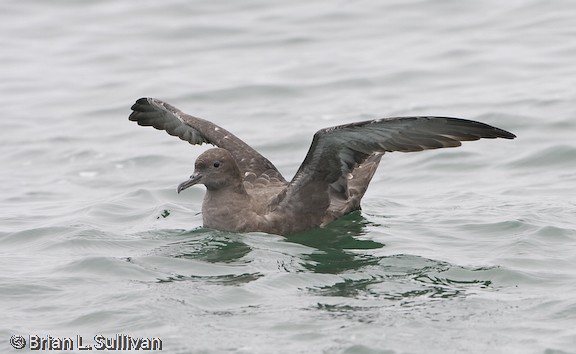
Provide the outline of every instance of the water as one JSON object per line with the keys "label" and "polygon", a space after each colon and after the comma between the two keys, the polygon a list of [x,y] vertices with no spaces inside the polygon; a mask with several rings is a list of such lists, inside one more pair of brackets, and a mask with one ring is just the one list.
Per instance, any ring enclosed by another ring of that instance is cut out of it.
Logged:
{"label": "water", "polygon": [[[64,338],[82,336],[85,344],[95,345],[94,335],[112,338],[118,334],[162,340],[164,353],[576,353],[576,145],[575,141],[576,5],[560,1],[462,2],[458,1],[316,2],[297,1],[276,3],[254,0],[240,2],[188,1],[139,2],[119,1],[80,2],[6,1],[0,14],[0,102],[2,109],[0,137],[0,351],[15,352],[8,340],[14,335]],[[327,227],[288,238],[255,233],[237,234],[201,229],[201,186],[176,195],[176,186],[192,172],[192,163],[205,147],[192,147],[164,133],[128,122],[129,106],[141,96],[156,97],[222,125],[265,154],[288,178],[296,171],[317,128],[384,116],[434,114],[481,120],[516,133],[519,139],[471,142],[458,149],[386,155],[365,198],[362,210]]]}

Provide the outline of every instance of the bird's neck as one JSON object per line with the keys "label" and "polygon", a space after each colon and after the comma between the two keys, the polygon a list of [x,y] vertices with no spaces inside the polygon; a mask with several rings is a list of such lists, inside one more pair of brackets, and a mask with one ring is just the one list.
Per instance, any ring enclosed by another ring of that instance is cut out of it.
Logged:
{"label": "bird's neck", "polygon": [[230,199],[228,198],[240,199],[249,198],[248,194],[245,189],[243,184],[240,180],[236,182],[219,188],[211,188],[207,186],[207,193],[206,195],[207,199]]}
{"label": "bird's neck", "polygon": [[213,190],[207,190],[202,207],[203,217],[203,222],[205,227],[229,231],[240,231],[241,227],[246,221],[245,212],[250,209],[251,198],[247,193],[243,186],[227,186],[229,187]]}

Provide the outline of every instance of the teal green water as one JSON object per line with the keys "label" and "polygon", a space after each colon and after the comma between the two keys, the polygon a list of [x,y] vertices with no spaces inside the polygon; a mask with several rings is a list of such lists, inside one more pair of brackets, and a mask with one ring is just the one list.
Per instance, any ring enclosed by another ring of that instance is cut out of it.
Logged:
{"label": "teal green water", "polygon": [[[96,345],[95,335],[162,339],[162,353],[576,353],[576,110],[574,105],[576,68],[576,6],[561,2],[479,2],[391,1],[379,4],[367,2],[295,2],[276,4],[252,0],[240,3],[171,0],[157,3],[102,1],[95,3],[7,1],[0,15],[0,102],[3,109],[0,145],[0,352],[16,352],[9,338],[22,335],[28,352],[33,338],[84,338],[84,344]],[[190,113],[226,127],[264,154],[288,177],[298,169],[316,129],[359,120],[401,115],[445,115],[479,120],[514,132],[518,139],[471,142],[457,149],[386,155],[364,199],[363,209],[324,228],[286,237],[256,233],[234,234],[201,228],[202,186],[176,194],[176,186],[191,174],[193,161],[206,147],[191,146],[154,129],[139,127],[126,119],[134,100],[143,96],[159,97]]]}

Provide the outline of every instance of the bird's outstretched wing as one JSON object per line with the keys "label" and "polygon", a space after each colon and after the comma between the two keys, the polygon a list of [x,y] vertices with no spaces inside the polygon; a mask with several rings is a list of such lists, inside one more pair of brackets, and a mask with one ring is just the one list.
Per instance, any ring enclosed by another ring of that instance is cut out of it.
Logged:
{"label": "bird's outstretched wing", "polygon": [[[460,146],[462,141],[470,141],[485,138],[499,138],[514,139],[515,135],[504,130],[479,122],[456,118],[420,116],[422,117],[407,117],[391,118],[366,121],[322,129],[315,134],[308,153],[296,174],[278,201],[278,206],[290,208],[291,205],[310,206],[309,212],[317,212],[331,204],[330,198],[336,197],[343,198],[347,195],[348,181],[352,176],[353,169],[358,166],[374,153],[381,153],[397,151],[408,152]],[[311,190],[324,190],[325,193],[311,193]]]}
{"label": "bird's outstretched wing", "polygon": [[206,143],[214,145],[227,150],[233,155],[243,176],[253,179],[264,175],[271,179],[286,182],[283,177],[272,163],[236,136],[224,129],[206,120],[186,114],[175,107],[158,99],[150,98],[139,98],[131,108],[133,110],[128,119],[142,126],[151,126],[160,130],[164,130],[169,134],[195,145],[200,145]]}

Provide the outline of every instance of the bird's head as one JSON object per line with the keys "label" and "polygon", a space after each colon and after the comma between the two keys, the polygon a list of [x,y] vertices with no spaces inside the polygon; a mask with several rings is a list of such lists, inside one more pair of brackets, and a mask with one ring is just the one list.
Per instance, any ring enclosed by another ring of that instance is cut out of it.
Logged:
{"label": "bird's head", "polygon": [[196,184],[204,184],[209,191],[218,190],[231,187],[236,189],[242,182],[239,169],[233,157],[229,151],[221,148],[213,148],[204,152],[196,159],[194,172],[190,177],[190,179],[180,184],[177,189],[178,193]]}

